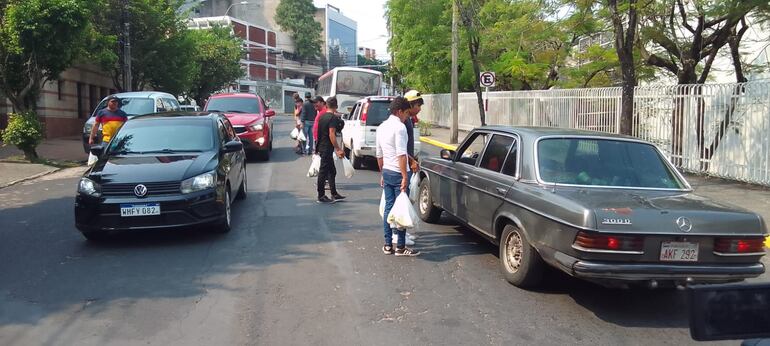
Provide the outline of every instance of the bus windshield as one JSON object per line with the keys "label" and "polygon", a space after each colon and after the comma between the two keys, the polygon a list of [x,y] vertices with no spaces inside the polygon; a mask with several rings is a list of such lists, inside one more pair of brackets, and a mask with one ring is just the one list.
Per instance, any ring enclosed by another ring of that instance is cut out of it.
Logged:
{"label": "bus windshield", "polygon": [[337,72],[336,89],[336,94],[342,94],[364,96],[378,95],[381,82],[381,76],[378,74],[359,71],[352,71],[342,70]]}

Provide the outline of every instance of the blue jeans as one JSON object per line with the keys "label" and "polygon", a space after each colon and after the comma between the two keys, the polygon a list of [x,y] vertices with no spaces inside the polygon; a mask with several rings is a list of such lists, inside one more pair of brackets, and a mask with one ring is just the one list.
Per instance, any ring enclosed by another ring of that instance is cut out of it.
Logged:
{"label": "blue jeans", "polygon": [[[387,218],[394,204],[397,197],[401,192],[401,183],[402,177],[401,173],[388,170],[383,170],[382,172],[384,193],[386,201],[383,216],[383,221],[385,244],[387,246],[392,246],[392,237],[394,232],[397,232],[398,237],[397,248],[405,248],[406,229],[399,230],[390,227]],[[411,172],[408,172],[407,183],[411,176]],[[409,188],[407,184],[406,194],[409,194]]]}
{"label": "blue jeans", "polygon": [[307,154],[311,154],[313,153],[315,148],[314,145],[314,141],[313,132],[312,130],[314,122],[312,121],[303,121],[303,132],[306,138],[306,142],[305,153]]}

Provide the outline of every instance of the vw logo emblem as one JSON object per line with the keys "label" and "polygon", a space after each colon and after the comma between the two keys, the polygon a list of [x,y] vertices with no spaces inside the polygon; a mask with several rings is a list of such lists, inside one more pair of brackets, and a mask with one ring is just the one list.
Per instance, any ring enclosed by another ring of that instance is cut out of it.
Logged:
{"label": "vw logo emblem", "polygon": [[679,230],[686,233],[691,231],[692,227],[692,223],[689,218],[684,217],[680,217],[676,219],[676,225],[678,226]]}
{"label": "vw logo emblem", "polygon": [[143,197],[147,194],[148,190],[146,186],[142,184],[138,184],[140,185],[136,185],[134,189],[134,194],[138,197]]}

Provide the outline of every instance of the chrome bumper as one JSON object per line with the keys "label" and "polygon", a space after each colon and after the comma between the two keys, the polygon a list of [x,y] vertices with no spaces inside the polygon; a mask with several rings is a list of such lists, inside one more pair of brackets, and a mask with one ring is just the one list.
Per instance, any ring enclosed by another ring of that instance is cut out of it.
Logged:
{"label": "chrome bumper", "polygon": [[726,281],[746,279],[760,276],[766,271],[763,263],[717,264],[678,264],[623,263],[590,261],[580,260],[557,251],[555,258],[562,270],[576,277],[591,279],[602,279],[632,281],[660,280],[707,281]]}

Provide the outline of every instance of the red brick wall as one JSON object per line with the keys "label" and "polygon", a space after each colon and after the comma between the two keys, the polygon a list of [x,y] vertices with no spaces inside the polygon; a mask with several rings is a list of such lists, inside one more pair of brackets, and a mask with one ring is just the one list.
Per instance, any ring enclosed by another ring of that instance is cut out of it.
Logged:
{"label": "red brick wall", "polygon": [[276,45],[276,33],[274,32],[268,32],[268,41],[267,45],[271,47],[275,47]]}
{"label": "red brick wall", "polygon": [[277,70],[275,69],[269,69],[269,80],[276,80],[277,78]]}
{"label": "red brick wall", "polygon": [[264,30],[260,28],[255,28],[256,33],[255,36],[251,37],[251,40],[258,43],[263,44],[267,43],[266,42],[265,34],[265,30]]}
{"label": "red brick wall", "polygon": [[267,62],[267,56],[266,49],[262,48],[252,48],[252,54],[251,59],[252,61],[263,62]]}
{"label": "red brick wall", "polygon": [[258,79],[266,79],[266,68],[263,66],[256,65],[256,75],[251,76],[255,78]]}
{"label": "red brick wall", "polygon": [[235,22],[233,22],[233,29],[236,36],[241,38],[243,39],[247,39],[247,29],[245,25]]}

